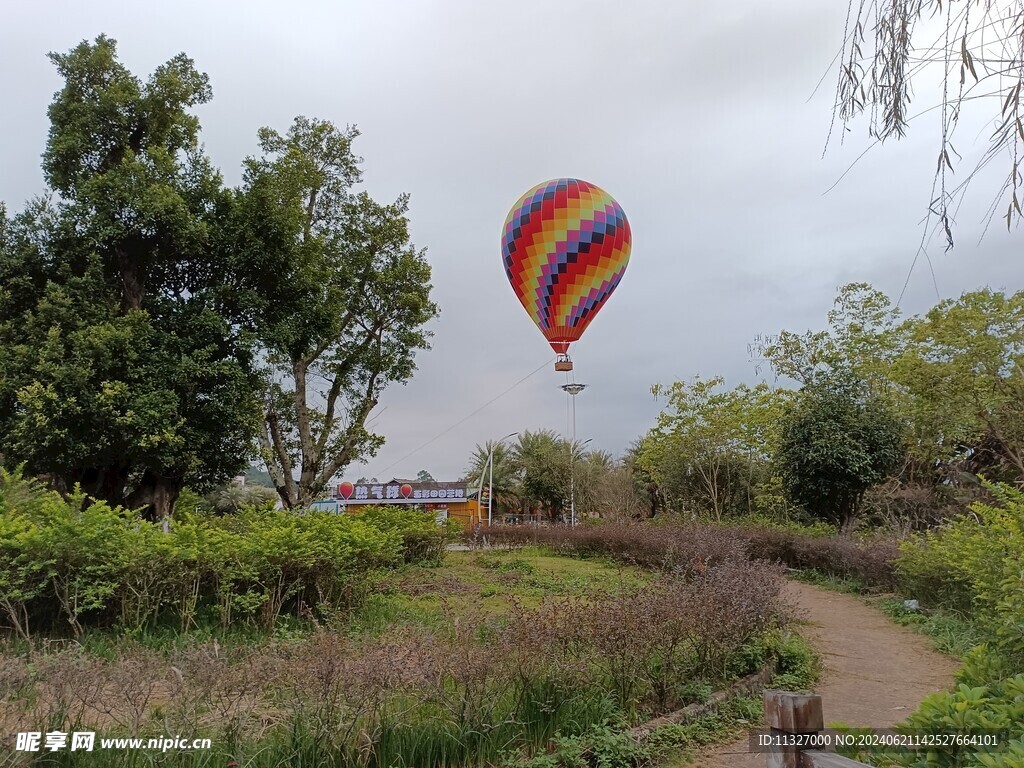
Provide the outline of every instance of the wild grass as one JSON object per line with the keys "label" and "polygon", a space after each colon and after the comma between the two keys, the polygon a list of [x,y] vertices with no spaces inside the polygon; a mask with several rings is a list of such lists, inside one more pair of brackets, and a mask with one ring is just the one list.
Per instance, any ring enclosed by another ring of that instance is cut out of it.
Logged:
{"label": "wild grass", "polygon": [[[163,638],[149,644],[121,636],[104,645],[99,637],[53,649],[32,648],[24,655],[5,655],[0,666],[0,718],[4,736],[28,729],[94,730],[105,735],[207,735],[214,739],[214,756],[154,756],[152,764],[265,765],[440,766],[496,764],[507,754],[540,755],[556,738],[572,738],[601,727],[629,724],[700,699],[712,688],[747,672],[774,649],[766,639],[787,621],[787,609],[779,597],[780,569],[733,558],[695,570],[680,569],[656,576],[607,560],[567,560],[534,550],[501,553],[457,553],[450,568],[407,567],[386,577],[350,624],[248,638]],[[70,765],[96,759],[64,754],[45,757]]]}
{"label": "wild grass", "polygon": [[974,648],[987,641],[986,632],[977,622],[958,614],[939,609],[926,612],[908,610],[901,599],[884,599],[877,602],[878,607],[897,623],[910,628],[930,638],[937,650],[957,658],[963,658]]}

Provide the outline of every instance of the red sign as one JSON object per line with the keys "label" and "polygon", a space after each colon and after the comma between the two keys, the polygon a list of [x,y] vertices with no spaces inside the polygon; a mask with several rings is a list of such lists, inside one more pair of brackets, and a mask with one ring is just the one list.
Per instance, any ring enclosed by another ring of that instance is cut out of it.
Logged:
{"label": "red sign", "polygon": [[343,482],[333,488],[333,497],[357,504],[417,504],[445,502],[458,503],[468,501],[469,495],[465,483],[402,483],[398,482],[384,483],[357,483]]}

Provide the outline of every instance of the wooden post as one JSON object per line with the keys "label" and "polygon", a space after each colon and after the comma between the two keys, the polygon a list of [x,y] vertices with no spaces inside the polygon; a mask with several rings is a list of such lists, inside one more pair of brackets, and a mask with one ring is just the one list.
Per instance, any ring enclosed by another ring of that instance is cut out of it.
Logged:
{"label": "wooden post", "polygon": [[[796,694],[777,690],[769,690],[764,693],[764,708],[766,723],[772,735],[813,735],[825,730],[821,697],[817,695]],[[787,745],[773,748],[768,753],[768,768],[870,768],[864,764],[833,753]]]}
{"label": "wooden post", "polygon": [[[769,690],[764,693],[764,708],[766,723],[772,736],[801,735],[816,734],[824,729],[824,723],[821,696],[798,694],[775,690]],[[800,754],[803,750],[798,746],[785,745],[780,747],[773,747],[768,754],[768,768],[801,768],[801,759]]]}

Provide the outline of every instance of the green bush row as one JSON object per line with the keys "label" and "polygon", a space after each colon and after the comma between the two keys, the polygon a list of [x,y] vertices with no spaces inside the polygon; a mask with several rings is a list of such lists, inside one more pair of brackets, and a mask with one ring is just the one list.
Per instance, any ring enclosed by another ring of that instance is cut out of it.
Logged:
{"label": "green bush row", "polygon": [[413,510],[385,508],[354,518],[314,512],[301,515],[267,508],[249,508],[227,518],[183,513],[166,533],[134,512],[76,495],[66,498],[6,472],[0,476],[0,621],[26,640],[35,628],[68,629],[78,636],[86,625],[117,626],[132,632],[159,623],[175,623],[184,631],[206,615],[225,628],[242,622],[270,629],[285,612],[300,618],[328,618],[353,606],[362,593],[368,574],[377,569],[441,557],[449,532],[436,526],[433,517]]}
{"label": "green bush row", "polygon": [[1024,493],[1006,484],[987,484],[995,502],[973,504],[968,515],[903,542],[896,568],[903,590],[927,607],[949,610],[968,620],[985,642],[967,653],[955,690],[929,695],[904,726],[917,732],[952,733],[971,731],[993,731],[1001,733],[1001,749],[977,749],[939,748],[919,753],[870,757],[877,764],[895,764],[920,768],[1013,768],[1024,764],[1024,569]]}
{"label": "green bush row", "polygon": [[927,605],[949,609],[972,617],[982,624],[996,649],[1012,658],[1024,661],[1024,492],[1007,485],[989,484],[995,500],[993,504],[977,503],[970,506],[971,513],[939,528],[908,540],[902,546],[897,566],[900,579],[907,591]]}

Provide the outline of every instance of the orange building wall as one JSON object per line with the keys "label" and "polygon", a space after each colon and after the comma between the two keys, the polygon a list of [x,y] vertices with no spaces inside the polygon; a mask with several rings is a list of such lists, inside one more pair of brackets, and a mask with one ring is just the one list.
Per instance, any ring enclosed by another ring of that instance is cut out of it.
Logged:
{"label": "orange building wall", "polygon": [[[442,507],[447,507],[448,518],[459,522],[464,530],[470,530],[476,525],[481,524],[486,525],[486,519],[487,511],[485,506],[482,510],[476,499],[470,499],[463,502],[444,505],[437,503],[426,503],[421,505],[428,512],[438,513]],[[382,505],[378,504],[358,504],[352,503],[340,507],[348,514],[357,515],[370,508]]]}

